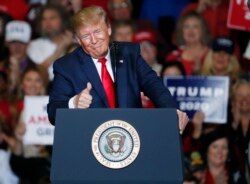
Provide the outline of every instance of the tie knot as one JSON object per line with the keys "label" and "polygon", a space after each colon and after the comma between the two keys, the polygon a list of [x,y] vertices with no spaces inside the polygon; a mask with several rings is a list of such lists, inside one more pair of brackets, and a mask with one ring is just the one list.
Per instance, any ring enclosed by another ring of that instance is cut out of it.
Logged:
{"label": "tie knot", "polygon": [[99,58],[98,61],[99,62],[103,64],[105,64],[107,60],[105,59],[107,58]]}

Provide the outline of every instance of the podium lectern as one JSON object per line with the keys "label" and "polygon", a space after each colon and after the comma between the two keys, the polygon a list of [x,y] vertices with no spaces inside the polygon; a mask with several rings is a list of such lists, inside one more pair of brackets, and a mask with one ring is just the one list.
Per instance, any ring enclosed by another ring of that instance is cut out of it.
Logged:
{"label": "podium lectern", "polygon": [[181,184],[184,176],[181,143],[178,126],[176,109],[161,109],[66,109],[58,109],[56,118],[54,144],[53,148],[52,161],[51,180],[53,184]]}

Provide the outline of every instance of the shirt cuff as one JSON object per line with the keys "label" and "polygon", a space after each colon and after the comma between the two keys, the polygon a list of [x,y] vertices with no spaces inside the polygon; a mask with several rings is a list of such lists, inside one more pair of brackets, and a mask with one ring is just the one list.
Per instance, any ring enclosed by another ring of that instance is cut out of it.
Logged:
{"label": "shirt cuff", "polygon": [[68,103],[68,107],[71,109],[74,109],[74,107],[75,109],[74,100],[76,96],[75,96],[71,98],[70,99]]}

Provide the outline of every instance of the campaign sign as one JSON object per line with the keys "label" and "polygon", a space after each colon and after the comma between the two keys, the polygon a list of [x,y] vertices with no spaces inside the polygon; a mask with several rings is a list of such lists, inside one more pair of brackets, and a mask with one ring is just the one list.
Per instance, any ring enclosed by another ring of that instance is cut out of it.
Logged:
{"label": "campaign sign", "polygon": [[167,87],[176,100],[179,106],[179,109],[186,112],[191,119],[196,111],[201,111],[205,114],[205,118],[204,122],[217,123],[226,123],[227,119],[227,110],[229,94],[229,77],[215,77],[211,76],[207,77],[203,76],[189,76],[185,77],[165,77],[164,82]]}
{"label": "campaign sign", "polygon": [[247,5],[247,1],[249,0],[230,0],[230,4],[229,9],[227,23],[228,27],[231,28],[241,30],[250,31],[250,11]]}
{"label": "campaign sign", "polygon": [[52,145],[53,143],[54,131],[54,126],[50,124],[49,119],[48,121],[47,110],[48,96],[25,96],[24,103],[24,122],[26,126],[26,131],[23,140],[24,144],[28,144],[47,145]]}

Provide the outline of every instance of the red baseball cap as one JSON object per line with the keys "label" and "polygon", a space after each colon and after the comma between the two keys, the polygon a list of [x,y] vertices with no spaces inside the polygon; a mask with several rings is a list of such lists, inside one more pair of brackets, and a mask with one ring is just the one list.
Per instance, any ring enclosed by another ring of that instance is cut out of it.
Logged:
{"label": "red baseball cap", "polygon": [[156,44],[157,42],[157,40],[155,34],[151,31],[146,30],[144,31],[140,31],[134,34],[133,41],[137,43],[140,43],[144,41],[147,41],[153,44]]}

